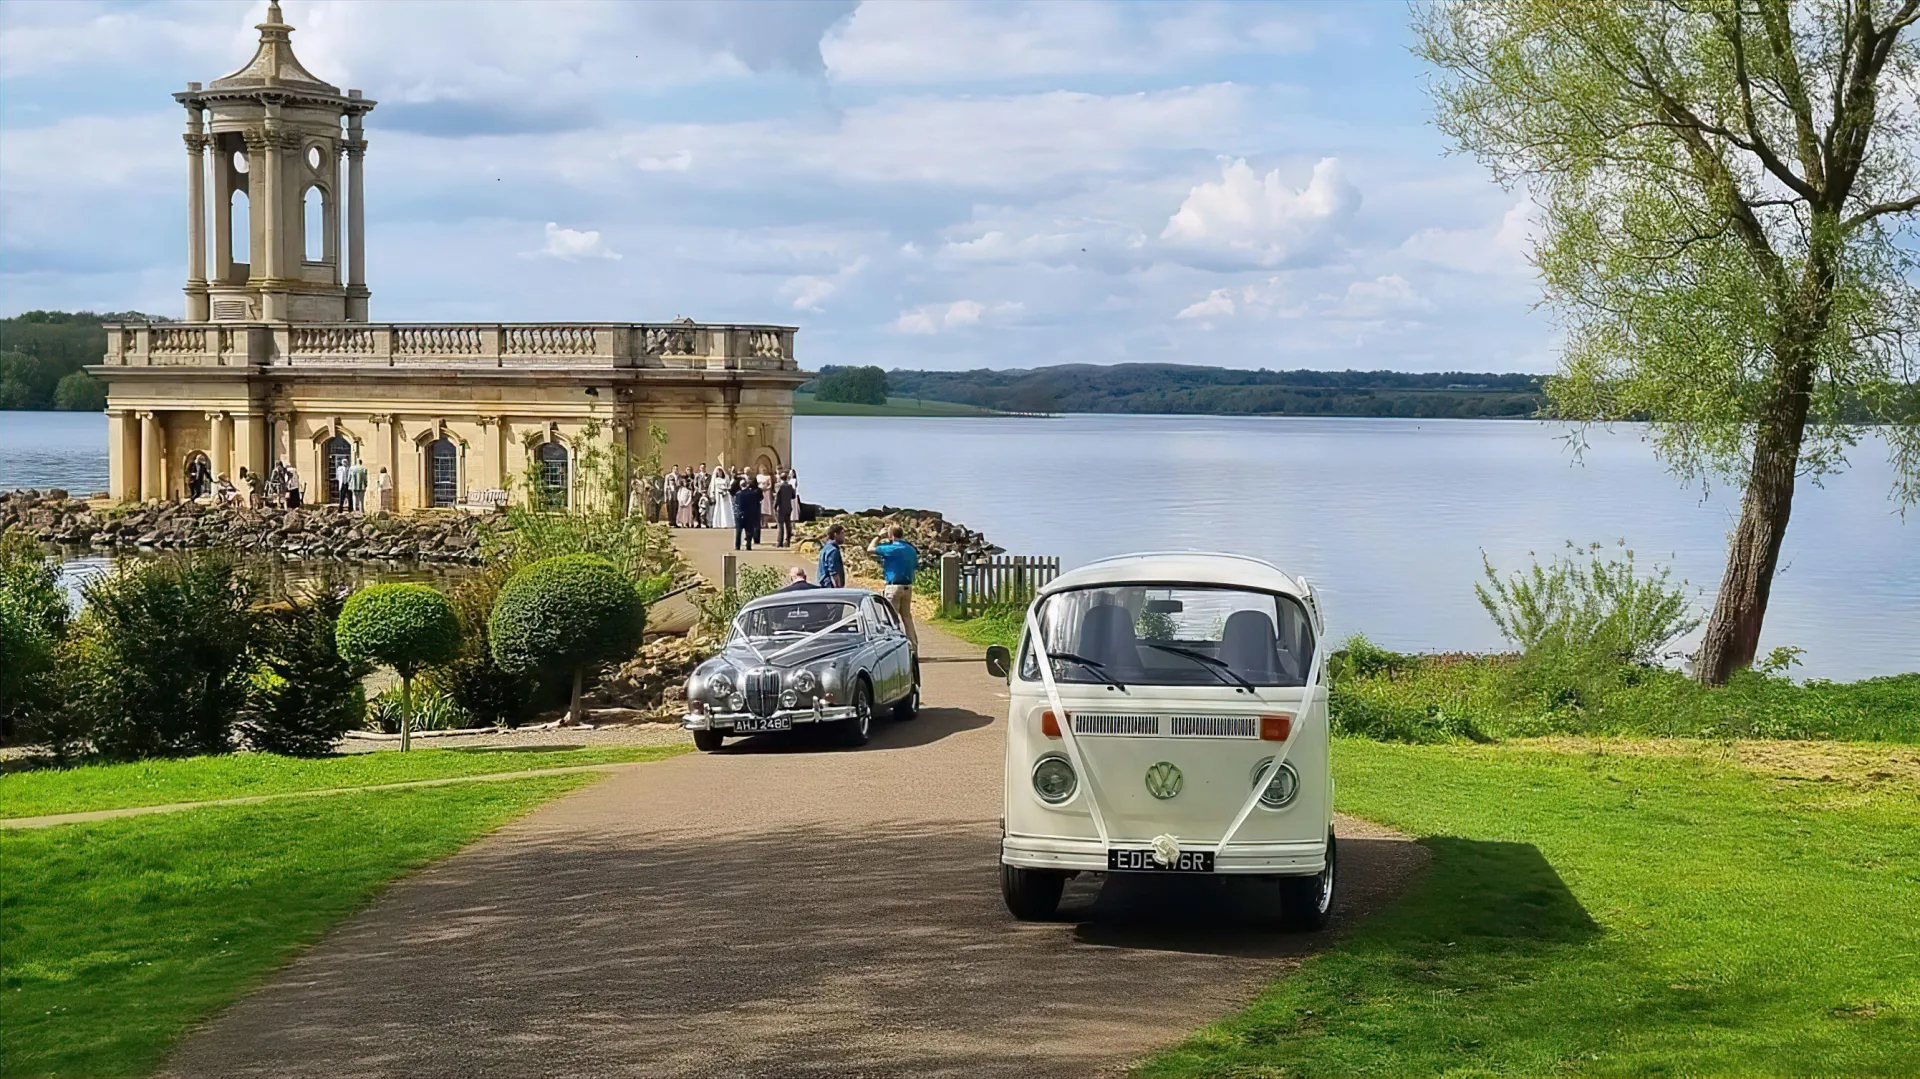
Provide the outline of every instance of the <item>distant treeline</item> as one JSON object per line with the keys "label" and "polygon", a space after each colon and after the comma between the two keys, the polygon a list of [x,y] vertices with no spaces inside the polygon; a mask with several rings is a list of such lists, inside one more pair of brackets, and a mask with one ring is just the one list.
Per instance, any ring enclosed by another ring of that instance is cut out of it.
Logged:
{"label": "distant treeline", "polygon": [[[950,371],[887,371],[886,390],[891,397],[948,401],[1011,412],[1089,412],[1301,415],[1432,418],[1532,417],[1546,406],[1539,375],[1505,373],[1357,371],[1268,371],[1166,364],[1074,365],[1029,369]],[[822,383],[841,368],[822,367]]]}
{"label": "distant treeline", "polygon": [[32,311],[0,321],[0,409],[51,410],[99,410],[105,406],[105,387],[79,369],[83,366],[100,363],[107,347],[103,322],[148,321],[153,317],[136,312],[113,313]]}

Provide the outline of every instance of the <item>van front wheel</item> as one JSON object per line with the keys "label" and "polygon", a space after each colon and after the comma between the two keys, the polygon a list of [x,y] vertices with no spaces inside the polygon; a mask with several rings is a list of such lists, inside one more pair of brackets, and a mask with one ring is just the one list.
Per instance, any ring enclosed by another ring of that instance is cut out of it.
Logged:
{"label": "van front wheel", "polygon": [[1055,914],[1062,895],[1066,876],[1065,872],[1027,869],[1001,864],[1003,895],[1007,908],[1014,917],[1023,921],[1043,921],[1051,919]]}
{"label": "van front wheel", "polygon": [[1327,840],[1325,865],[1321,873],[1311,876],[1280,877],[1281,922],[1286,931],[1311,932],[1321,930],[1328,924],[1335,896],[1337,858],[1335,837],[1330,830]]}

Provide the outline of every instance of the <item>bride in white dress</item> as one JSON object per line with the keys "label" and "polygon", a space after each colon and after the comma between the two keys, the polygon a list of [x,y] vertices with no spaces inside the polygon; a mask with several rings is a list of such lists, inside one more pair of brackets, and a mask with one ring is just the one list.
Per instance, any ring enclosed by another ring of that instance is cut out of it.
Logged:
{"label": "bride in white dress", "polygon": [[735,528],[732,494],[731,477],[723,465],[713,471],[709,484],[709,489],[712,523],[713,528],[731,529]]}

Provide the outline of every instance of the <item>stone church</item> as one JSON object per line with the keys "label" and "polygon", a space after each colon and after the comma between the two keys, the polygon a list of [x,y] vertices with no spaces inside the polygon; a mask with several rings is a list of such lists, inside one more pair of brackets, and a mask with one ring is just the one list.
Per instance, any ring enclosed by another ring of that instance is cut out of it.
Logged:
{"label": "stone church", "polygon": [[[188,265],[185,321],[110,325],[103,363],[87,370],[107,383],[112,496],[126,501],[181,497],[188,463],[203,455],[216,475],[262,474],[278,460],[298,468],[313,502],[329,496],[335,464],[358,459],[374,474],[388,471],[391,509],[485,505],[527,490],[529,476],[553,498],[577,497],[573,464],[596,438],[615,462],[650,453],[650,427],[665,431],[664,463],[790,464],[793,389],[805,380],[794,359],[794,326],[693,323],[371,323],[365,261],[364,120],[377,104],[354,88],[344,92],[302,68],[289,43],[293,29],[270,3],[254,57],[235,73],[174,95],[187,112]],[[229,223],[245,220],[244,237]]]}

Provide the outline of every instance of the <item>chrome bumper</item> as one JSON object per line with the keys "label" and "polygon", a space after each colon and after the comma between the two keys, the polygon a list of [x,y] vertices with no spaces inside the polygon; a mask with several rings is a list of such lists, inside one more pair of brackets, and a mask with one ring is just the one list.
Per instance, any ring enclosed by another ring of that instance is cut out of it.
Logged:
{"label": "chrome bumper", "polygon": [[710,730],[731,731],[739,720],[787,719],[794,725],[825,723],[853,719],[855,714],[852,706],[816,706],[809,708],[779,709],[766,716],[759,716],[749,712],[689,713],[683,717],[683,728],[689,730]]}
{"label": "chrome bumper", "polygon": [[[1235,842],[1220,850],[1210,843],[1182,843],[1183,850],[1216,850],[1214,874],[1316,875],[1325,868],[1325,839],[1279,842]],[[1094,840],[1021,836],[1003,837],[1001,862],[1021,868],[1106,872],[1108,867],[1108,846]],[[1116,840],[1110,845],[1115,848],[1136,849],[1150,847],[1150,841]]]}

